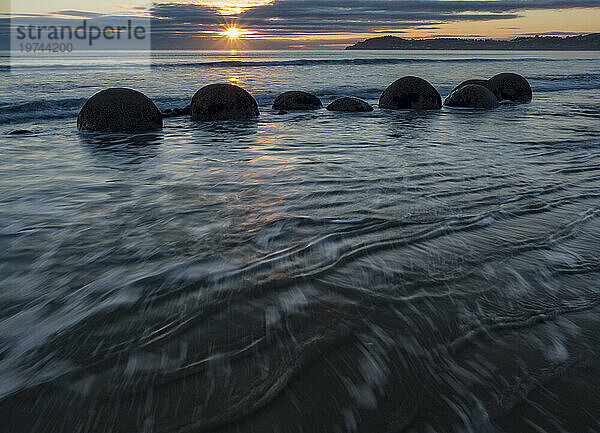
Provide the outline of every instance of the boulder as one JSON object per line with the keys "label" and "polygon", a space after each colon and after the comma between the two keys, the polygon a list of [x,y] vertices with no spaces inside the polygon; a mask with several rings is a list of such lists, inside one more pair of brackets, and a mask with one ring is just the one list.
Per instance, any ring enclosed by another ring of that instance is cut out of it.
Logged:
{"label": "boulder", "polygon": [[163,118],[169,118],[176,117],[185,116],[190,114],[190,105],[187,106],[183,108],[176,108],[172,109],[170,108],[163,111],[162,114]]}
{"label": "boulder", "polygon": [[498,89],[489,84],[489,80],[479,79],[471,79],[463,82],[454,88],[451,93],[452,93],[464,86],[471,84],[476,84],[488,88],[500,101],[501,97],[498,90]]}
{"label": "boulder", "polygon": [[358,98],[354,97],[344,97],[337,99],[328,105],[326,109],[330,111],[349,112],[366,112],[373,111],[373,107],[366,102]]}
{"label": "boulder", "polygon": [[379,104],[380,108],[389,109],[409,109],[413,110],[430,109],[440,109],[442,106],[441,96],[431,84],[421,78],[409,76],[398,79],[387,88],[380,97]]}
{"label": "boulder", "polygon": [[511,73],[503,73],[492,77],[489,81],[489,86],[496,89],[502,100],[503,99],[519,103],[529,103],[532,99],[532,90],[528,81],[520,75]]}
{"label": "boulder", "polygon": [[488,88],[478,84],[468,84],[452,92],[444,102],[444,105],[452,107],[461,107],[483,109],[496,108],[499,104],[499,100]]}
{"label": "boulder", "polygon": [[14,130],[8,133],[7,135],[29,135],[33,134],[33,132],[29,130],[19,129],[15,130]]}
{"label": "boulder", "polygon": [[285,111],[300,110],[315,110],[323,107],[322,103],[318,97],[309,93],[301,91],[288,91],[278,96],[275,100],[272,107],[275,110]]}
{"label": "boulder", "polygon": [[259,114],[258,106],[254,98],[245,90],[237,86],[229,84],[212,84],[202,88],[193,96],[190,109],[190,113],[193,120],[242,120],[257,117]]}
{"label": "boulder", "polygon": [[77,119],[78,130],[102,132],[140,132],[160,129],[163,125],[161,113],[152,100],[136,90],[121,88],[112,88],[100,92],[91,97],[82,108]]}

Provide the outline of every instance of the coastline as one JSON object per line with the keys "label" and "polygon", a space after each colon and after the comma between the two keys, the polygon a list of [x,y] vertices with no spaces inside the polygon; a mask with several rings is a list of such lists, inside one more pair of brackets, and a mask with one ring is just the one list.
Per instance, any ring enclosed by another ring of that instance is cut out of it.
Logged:
{"label": "coastline", "polygon": [[484,39],[448,38],[408,39],[389,35],[365,40],[345,48],[345,50],[445,50],[449,51],[462,50],[487,51],[600,51],[600,32],[586,35],[567,37],[546,36],[542,37],[520,37],[509,40]]}

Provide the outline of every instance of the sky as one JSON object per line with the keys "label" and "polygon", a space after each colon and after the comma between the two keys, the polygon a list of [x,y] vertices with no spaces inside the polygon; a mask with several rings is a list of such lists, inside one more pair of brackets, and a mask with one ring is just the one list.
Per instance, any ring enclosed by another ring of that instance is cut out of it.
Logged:
{"label": "sky", "polygon": [[[145,0],[13,0],[8,8],[8,0],[0,0],[4,3],[0,11],[9,10],[12,15],[38,15],[77,19],[102,15],[126,15],[151,17],[152,23],[153,47],[161,49],[231,49],[340,48],[371,37],[390,35],[411,38],[438,37],[470,37],[503,39],[526,35],[570,35],[600,32],[600,0],[349,0],[159,0],[152,2]],[[224,31],[231,26],[241,29],[239,38],[232,39],[224,35]]]}

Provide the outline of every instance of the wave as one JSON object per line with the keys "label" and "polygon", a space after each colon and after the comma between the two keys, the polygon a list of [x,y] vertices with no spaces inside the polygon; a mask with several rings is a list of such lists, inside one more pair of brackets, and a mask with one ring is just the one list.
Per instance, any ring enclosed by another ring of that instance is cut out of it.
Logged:
{"label": "wave", "polygon": [[156,63],[151,66],[154,68],[178,68],[183,67],[216,68],[272,67],[281,66],[310,66],[333,65],[378,65],[411,64],[446,63],[479,63],[542,62],[587,61],[591,59],[552,59],[530,58],[476,58],[454,59],[432,59],[410,58],[356,58],[354,59],[308,59],[261,61],[238,61],[234,60],[228,61],[192,62],[166,63]]}
{"label": "wave", "polygon": [[87,99],[85,98],[67,98],[69,99],[47,100],[38,100],[15,104],[4,104],[0,105],[0,124],[18,123],[38,119],[62,119],[75,116]]}
{"label": "wave", "polygon": [[[258,60],[254,61],[234,60],[227,60],[196,62],[170,62],[156,58],[152,59],[151,68],[243,68],[266,67],[308,66],[365,65],[435,64],[487,63],[574,63],[594,61],[597,59],[582,58],[574,59],[552,59],[531,57],[517,58],[479,58],[475,57],[463,58],[399,58],[363,58],[341,59],[304,59],[282,60]],[[32,65],[18,65],[18,70],[45,70],[49,68],[76,69],[81,69],[81,65],[70,63],[45,63]],[[117,68],[129,69],[149,66],[146,60],[139,63],[129,62],[116,65],[112,62],[104,63],[96,63],[90,66],[96,69],[104,69],[113,70]],[[0,71],[11,71],[11,65],[0,65]]]}
{"label": "wave", "polygon": [[528,77],[532,83],[535,92],[539,92],[543,93],[573,90],[594,90],[600,87],[600,74],[594,73],[583,73],[581,74],[568,74],[564,75],[554,74],[535,76]]}
{"label": "wave", "polygon": [[0,105],[0,124],[24,122],[36,119],[49,119],[66,118],[71,117],[76,114],[86,101],[86,98],[67,98],[69,99],[47,100],[36,100],[24,103],[8,104],[4,104]]}
{"label": "wave", "polygon": [[544,81],[548,81],[552,82],[557,81],[566,81],[564,80],[573,81],[581,81],[600,80],[600,74],[594,73],[586,73],[582,74],[557,75],[550,75],[533,76],[527,77],[531,80]]}

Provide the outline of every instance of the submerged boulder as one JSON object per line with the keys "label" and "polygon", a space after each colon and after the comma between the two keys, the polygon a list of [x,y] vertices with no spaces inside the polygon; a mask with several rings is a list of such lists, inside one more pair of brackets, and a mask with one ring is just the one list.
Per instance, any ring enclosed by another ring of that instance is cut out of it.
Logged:
{"label": "submerged boulder", "polygon": [[489,81],[489,86],[495,89],[502,99],[508,100],[519,103],[529,103],[532,99],[532,90],[530,84],[523,76],[512,73],[503,73],[492,77]]}
{"label": "submerged boulder", "polygon": [[451,93],[452,93],[461,88],[467,85],[473,84],[480,85],[487,88],[488,89],[496,96],[496,98],[500,100],[501,98],[500,94],[497,88],[493,87],[490,83],[489,80],[481,79],[471,79],[463,82],[454,88]]}
{"label": "submerged boulder", "polygon": [[22,129],[18,129],[7,133],[7,135],[29,135],[33,134],[33,132],[29,130]]}
{"label": "submerged boulder", "polygon": [[391,109],[409,109],[413,110],[430,109],[440,109],[442,106],[441,96],[433,86],[425,80],[417,77],[409,76],[398,79],[387,88],[382,94],[379,101],[380,108]]}
{"label": "submerged boulder", "polygon": [[275,110],[289,111],[298,110],[315,110],[323,107],[321,100],[316,95],[301,91],[288,91],[278,96],[275,100],[272,107]]}
{"label": "submerged boulder", "polygon": [[102,132],[136,132],[156,130],[163,127],[162,114],[150,98],[139,92],[131,89],[121,88],[112,88],[97,93],[88,100],[78,115],[77,124],[79,130]]}
{"label": "submerged boulder", "polygon": [[330,111],[349,112],[368,112],[373,111],[373,107],[365,101],[355,97],[343,97],[338,99],[337,99],[328,105],[326,109]]}
{"label": "submerged boulder", "polygon": [[190,105],[187,106],[183,108],[175,108],[171,109],[171,108],[164,110],[162,113],[163,118],[169,118],[190,115]]}
{"label": "submerged boulder", "polygon": [[452,107],[459,107],[483,109],[494,108],[499,105],[499,99],[487,88],[478,84],[468,84],[452,92],[444,102],[444,105]]}
{"label": "submerged boulder", "polygon": [[193,96],[190,108],[190,113],[193,120],[242,120],[259,116],[259,111],[258,106],[254,98],[245,90],[237,86],[229,84],[212,84],[202,88]]}

